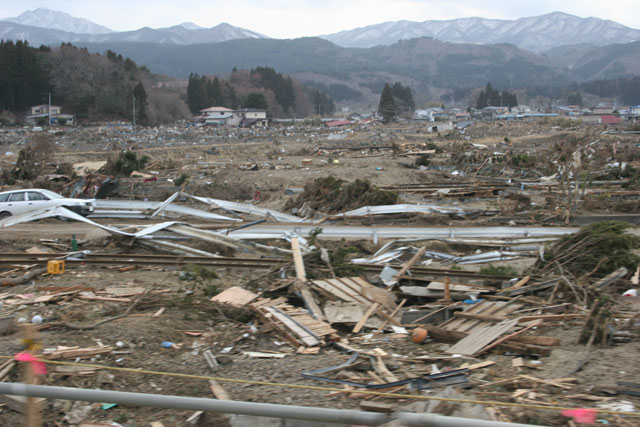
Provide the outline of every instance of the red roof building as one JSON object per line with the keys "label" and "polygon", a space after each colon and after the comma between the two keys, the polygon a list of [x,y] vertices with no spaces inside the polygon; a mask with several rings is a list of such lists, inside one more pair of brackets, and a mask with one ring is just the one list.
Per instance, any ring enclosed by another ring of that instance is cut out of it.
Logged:
{"label": "red roof building", "polygon": [[623,119],[619,117],[610,115],[601,115],[600,120],[601,124],[617,124],[622,123]]}

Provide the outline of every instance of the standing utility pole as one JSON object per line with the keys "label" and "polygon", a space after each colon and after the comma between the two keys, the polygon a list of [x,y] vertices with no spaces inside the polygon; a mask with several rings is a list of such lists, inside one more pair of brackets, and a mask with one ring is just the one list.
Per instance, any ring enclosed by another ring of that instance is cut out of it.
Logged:
{"label": "standing utility pole", "polygon": [[50,127],[51,123],[51,94],[52,93],[48,92],[48,124]]}
{"label": "standing utility pole", "polygon": [[136,115],[135,98],[135,94],[132,94],[133,102],[133,126],[135,129],[136,125]]}

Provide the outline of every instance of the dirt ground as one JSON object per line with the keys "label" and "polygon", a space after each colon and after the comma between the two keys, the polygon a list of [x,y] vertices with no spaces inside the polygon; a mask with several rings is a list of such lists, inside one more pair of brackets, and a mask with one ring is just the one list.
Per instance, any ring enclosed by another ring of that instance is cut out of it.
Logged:
{"label": "dirt ground", "polygon": [[[66,288],[80,286],[99,294],[108,287],[144,287],[167,292],[146,295],[128,316],[86,330],[69,327],[89,324],[123,313],[133,301],[119,302],[83,300],[73,295],[50,303],[5,305],[1,315],[27,319],[39,314],[44,320],[38,333],[43,348],[113,346],[112,353],[68,360],[130,370],[98,370],[90,373],[57,371],[63,366],[51,365],[43,384],[62,386],[212,398],[208,377],[216,377],[233,400],[335,408],[359,408],[364,397],[356,393],[252,384],[258,382],[339,388],[343,386],[305,379],[300,372],[338,365],[350,356],[332,345],[323,346],[317,354],[296,354],[297,349],[260,322],[248,308],[233,308],[210,301],[211,295],[235,285],[255,290],[271,287],[280,277],[255,270],[217,269],[217,278],[182,280],[180,268],[139,266],[134,270],[84,265],[69,267],[63,275],[43,275],[16,286],[0,288],[0,296],[26,298],[46,287]],[[59,146],[46,168],[61,163],[102,160],[126,147],[151,156],[150,165],[143,171],[157,180],[123,177],[113,198],[162,201],[177,190],[202,196],[245,202],[280,210],[294,196],[285,194],[286,188],[300,188],[313,179],[332,175],[347,181],[364,179],[379,187],[396,187],[406,184],[440,185],[541,178],[551,158],[543,154],[565,134],[586,138],[594,133],[592,129],[561,129],[534,123],[489,124],[474,125],[466,134],[433,135],[421,125],[372,126],[339,131],[316,128],[279,128],[265,131],[188,128],[146,129],[136,133],[119,127],[80,128],[50,137]],[[532,334],[556,337],[561,341],[548,356],[527,358],[537,363],[528,368],[511,366],[516,355],[495,351],[479,358],[449,358],[443,351],[450,345],[430,339],[424,344],[414,344],[407,334],[379,333],[367,342],[363,334],[351,334],[350,327],[334,326],[353,345],[368,351],[378,348],[389,355],[384,362],[400,379],[432,372],[434,366],[442,371],[485,360],[495,361],[494,365],[471,371],[467,386],[434,386],[422,395],[575,407],[590,407],[626,401],[638,412],[640,397],[600,393],[617,388],[616,381],[638,382],[640,339],[607,347],[593,345],[589,360],[579,372],[571,374],[587,353],[585,344],[576,344],[583,320],[543,323]],[[0,253],[21,252],[32,247],[57,252],[69,250],[72,234],[80,240],[80,248],[99,253],[152,253],[137,245],[123,244],[92,225],[51,219],[0,229]],[[145,426],[155,421],[171,426],[185,425],[190,411],[117,406],[103,410],[99,404],[54,402],[48,403],[44,412],[45,426],[93,424]],[[458,197],[399,191],[399,203],[430,203],[469,208],[498,210],[502,216],[519,216],[536,225],[538,217],[560,215],[566,210],[557,193],[541,191],[528,195],[540,204],[519,205],[507,194],[471,194]],[[521,407],[479,409],[464,403],[433,403],[428,409],[438,413],[546,425],[571,425],[558,411]],[[477,226],[495,224],[487,217],[462,219],[445,216],[414,216],[383,220],[385,224]],[[638,165],[638,135],[599,135],[603,153],[616,143],[619,157]],[[608,192],[609,208],[593,196],[591,209],[579,203],[576,213],[616,213],[614,206],[636,200],[638,195]],[[544,379],[575,378],[568,389],[546,384],[516,383],[485,388],[481,385],[522,374]],[[28,134],[16,131],[2,134],[2,156],[1,168],[9,168]],[[491,151],[526,153],[535,158],[526,167],[482,162]],[[21,330],[12,329],[0,336],[0,356],[9,357],[21,350]],[[640,313],[640,301],[619,297],[628,280],[606,290],[617,301],[615,307],[627,313]],[[426,403],[406,398],[377,397],[373,400],[390,404],[397,409],[415,409]],[[433,144],[445,152],[432,155],[429,169],[414,168],[415,152],[430,150]],[[25,417],[0,403],[0,425],[22,425]],[[612,425],[637,425],[638,418],[598,414],[599,421]],[[326,246],[354,245],[361,249],[358,256],[369,255],[379,248],[369,242],[333,242]],[[232,425],[225,416],[206,413],[196,425]],[[339,378],[359,378],[367,382],[371,365],[338,374]],[[106,225],[150,224],[167,218],[147,220],[99,219]],[[287,353],[283,359],[252,358],[244,352]],[[524,274],[534,261],[529,259],[495,265],[510,265]],[[221,365],[213,372],[202,355],[209,348]],[[15,368],[5,381],[22,381],[22,373]],[[598,170],[615,155],[604,155],[593,168]],[[451,158],[477,157],[479,161],[454,163]],[[186,183],[178,188],[172,181],[186,174]],[[185,222],[206,227],[206,221],[187,218]],[[165,373],[196,375],[203,378],[176,377]],[[469,143],[489,145],[487,150],[472,148]],[[512,397],[520,389],[531,390],[522,397]],[[353,220],[349,223],[371,224],[371,219]],[[419,362],[421,355],[435,357],[433,361]],[[50,185],[59,191],[67,184],[58,182]],[[175,343],[175,348],[163,348],[163,342]],[[363,276],[376,283],[377,274]],[[560,293],[558,300],[570,297]]]}

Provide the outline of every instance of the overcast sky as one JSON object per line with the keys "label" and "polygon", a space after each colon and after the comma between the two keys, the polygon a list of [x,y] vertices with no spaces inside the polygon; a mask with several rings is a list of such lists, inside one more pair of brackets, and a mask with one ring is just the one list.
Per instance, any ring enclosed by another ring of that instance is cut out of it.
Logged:
{"label": "overcast sky", "polygon": [[0,18],[19,16],[24,11],[42,7],[62,11],[74,16],[88,19],[117,31],[133,30],[146,26],[154,28],[170,26],[190,21],[204,27],[211,27],[223,22],[256,31],[275,38],[291,38],[327,34],[386,21],[405,20],[418,21],[478,16],[488,18],[511,19],[560,11],[583,17],[591,16],[613,20],[634,28],[639,28],[640,0],[539,0],[535,1],[493,0],[224,0],[113,0],[97,2],[84,0],[60,0],[56,1],[24,0],[18,1],[0,0]]}

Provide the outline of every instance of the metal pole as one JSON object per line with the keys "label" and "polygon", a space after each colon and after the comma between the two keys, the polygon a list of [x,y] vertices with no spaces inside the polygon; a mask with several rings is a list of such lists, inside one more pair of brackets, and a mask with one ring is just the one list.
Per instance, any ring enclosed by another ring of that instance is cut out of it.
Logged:
{"label": "metal pole", "polygon": [[282,418],[343,424],[378,425],[397,419],[410,426],[438,427],[531,427],[531,425],[508,423],[451,417],[429,414],[417,414],[402,412],[387,414],[361,411],[260,403],[175,396],[111,391],[50,386],[43,386],[0,382],[0,394],[50,398],[55,399],[115,403],[133,406],[142,406],[235,414],[265,417]]}

